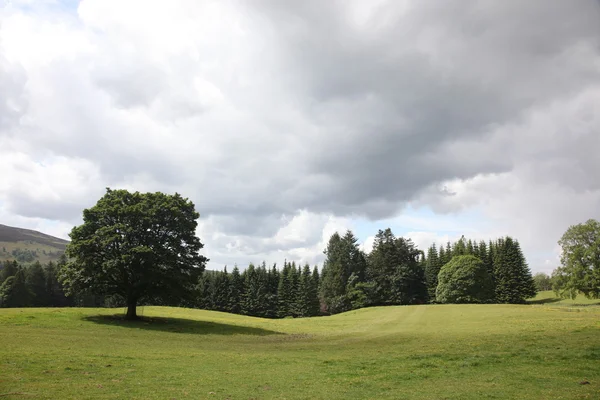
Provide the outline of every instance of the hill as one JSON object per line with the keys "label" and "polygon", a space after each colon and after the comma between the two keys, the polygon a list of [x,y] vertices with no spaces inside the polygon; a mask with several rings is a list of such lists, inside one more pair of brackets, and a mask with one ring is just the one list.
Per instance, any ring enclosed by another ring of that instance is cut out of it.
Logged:
{"label": "hill", "polygon": [[51,261],[55,261],[64,253],[66,246],[69,242],[66,240],[54,237],[37,231],[15,227],[12,227],[0,224],[0,261],[9,260],[16,260],[21,263],[28,264],[37,261],[44,263]]}
{"label": "hill", "polygon": [[437,305],[374,307],[326,317],[272,320],[209,311],[164,307],[143,307],[138,311],[146,320],[133,322],[123,321],[123,309],[0,309],[0,395],[8,399],[34,398],[47,399],[284,399],[575,399],[598,398],[600,383],[600,325],[600,307],[592,306],[578,308],[543,304],[528,305]]}

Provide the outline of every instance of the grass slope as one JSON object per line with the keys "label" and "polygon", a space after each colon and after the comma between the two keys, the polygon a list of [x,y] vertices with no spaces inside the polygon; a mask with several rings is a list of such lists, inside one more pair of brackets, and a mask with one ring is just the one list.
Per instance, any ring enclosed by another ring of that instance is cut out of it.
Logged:
{"label": "grass slope", "polygon": [[362,309],[330,317],[299,319],[269,320],[208,311],[161,307],[146,307],[139,310],[147,320],[133,323],[120,320],[123,310],[95,309],[0,309],[0,395],[10,399],[370,399],[600,399],[600,307],[574,307],[547,305],[432,305]]}
{"label": "grass slope", "polygon": [[12,227],[0,224],[0,260],[14,260],[13,251],[18,250],[22,251],[27,250],[36,253],[35,260],[45,263],[52,261],[56,261],[64,251],[68,241],[35,231],[21,228]]}

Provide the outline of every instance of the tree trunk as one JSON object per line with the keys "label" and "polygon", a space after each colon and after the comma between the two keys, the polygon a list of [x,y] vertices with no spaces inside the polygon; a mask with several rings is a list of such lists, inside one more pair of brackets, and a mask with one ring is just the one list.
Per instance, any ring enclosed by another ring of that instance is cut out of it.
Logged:
{"label": "tree trunk", "polygon": [[137,315],[137,300],[129,300],[127,303],[127,310],[126,319],[129,320],[134,320],[138,318]]}

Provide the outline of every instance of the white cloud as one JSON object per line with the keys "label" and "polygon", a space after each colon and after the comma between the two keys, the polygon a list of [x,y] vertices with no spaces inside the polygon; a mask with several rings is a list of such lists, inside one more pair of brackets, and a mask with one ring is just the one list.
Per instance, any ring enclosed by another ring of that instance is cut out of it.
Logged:
{"label": "white cloud", "polygon": [[[422,247],[460,233],[478,239],[510,234],[520,239],[534,268],[543,268],[554,259],[555,242],[567,225],[598,216],[600,183],[598,176],[600,77],[600,7],[593,1],[574,4],[551,0],[523,2],[468,1],[463,7],[424,2],[282,2],[199,1],[83,0],[76,8],[73,3],[15,1],[0,10],[0,167],[6,177],[0,180],[0,214],[4,220],[63,233],[103,192],[106,186],[182,193],[193,200],[202,216],[198,230],[214,265],[297,258],[317,262],[331,233],[349,228],[365,217],[400,226]],[[405,208],[406,204],[433,209],[436,214],[423,214]],[[364,249],[372,248],[372,237],[360,237]]]}

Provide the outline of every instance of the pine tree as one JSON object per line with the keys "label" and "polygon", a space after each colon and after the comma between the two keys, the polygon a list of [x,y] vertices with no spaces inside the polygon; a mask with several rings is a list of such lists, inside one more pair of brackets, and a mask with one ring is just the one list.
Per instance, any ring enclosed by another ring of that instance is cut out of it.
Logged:
{"label": "pine tree", "polygon": [[244,272],[244,293],[242,299],[242,313],[246,315],[257,316],[261,316],[264,310],[263,309],[265,301],[266,291],[266,280],[261,278],[262,272],[251,263]]}
{"label": "pine tree", "polygon": [[396,238],[388,227],[385,231],[379,230],[374,240],[374,245],[369,257],[369,262],[367,272],[368,279],[374,283],[376,299],[374,299],[375,304],[392,304],[392,276],[394,276],[396,269],[400,262],[396,249]]}
{"label": "pine tree", "polygon": [[32,293],[26,285],[25,274],[23,269],[20,266],[14,276],[9,276],[0,287],[0,303],[2,307],[29,307],[31,304]]}
{"label": "pine tree", "polygon": [[278,316],[281,318],[292,315],[290,308],[292,300],[292,291],[290,277],[290,271],[291,267],[286,261],[281,272],[278,287]]}
{"label": "pine tree", "polygon": [[[470,238],[467,242],[466,247],[466,254],[469,255],[476,255],[475,248],[471,239]],[[476,247],[476,244],[475,245]]]}
{"label": "pine tree", "polygon": [[211,283],[211,302],[213,310],[222,311],[228,311],[229,306],[230,278],[225,266],[224,271],[216,273]]}
{"label": "pine tree", "polygon": [[307,263],[302,270],[302,272],[299,277],[298,290],[296,294],[296,315],[300,317],[307,317],[311,315],[311,298],[312,278],[310,268]]}
{"label": "pine tree", "polygon": [[313,293],[311,296],[312,300],[311,307],[311,316],[320,315],[321,311],[321,302],[319,294],[320,281],[320,277],[318,267],[314,266],[312,274],[312,286],[311,290]]}
{"label": "pine tree", "polygon": [[441,268],[441,261],[438,255],[437,249],[435,244],[428,249],[425,265],[425,275],[428,289],[428,293],[430,301],[435,301],[435,295],[438,282],[438,275]]}
{"label": "pine tree", "polygon": [[[278,297],[277,293],[279,280],[279,271],[278,273],[275,263],[271,269],[267,271],[266,283],[267,289],[265,304],[265,309],[264,316],[270,318],[276,318],[278,315]],[[266,270],[266,265],[264,264]]]}
{"label": "pine tree", "polygon": [[196,287],[196,306],[201,309],[210,310],[212,309],[212,295],[211,297],[212,275],[208,271],[204,271],[202,275],[199,279],[198,283]]}
{"label": "pine tree", "polygon": [[466,255],[467,253],[467,246],[465,236],[464,238],[464,234],[454,245],[452,249],[452,255],[455,256],[462,255]]}
{"label": "pine tree", "polygon": [[373,304],[412,304],[426,302],[428,297],[424,271],[419,262],[420,252],[414,245],[410,239],[406,240],[402,238],[396,239],[389,228],[384,231],[379,231],[375,238],[373,250],[370,255],[367,273],[369,279],[375,286]]}
{"label": "pine tree", "polygon": [[49,306],[49,297],[46,288],[46,277],[41,264],[37,260],[25,270],[25,278],[26,284],[31,293],[31,305],[35,307],[45,307]]}
{"label": "pine tree", "polygon": [[346,289],[349,276],[353,273],[361,283],[366,279],[367,260],[364,254],[360,249],[357,239],[352,232],[348,230],[342,238],[337,232],[331,236],[326,249],[324,252],[326,256],[321,277],[320,296],[323,300],[328,311],[334,313],[346,310],[344,297],[346,294]]}
{"label": "pine tree", "polygon": [[2,284],[8,277],[15,276],[18,270],[19,266],[17,262],[15,261],[5,261],[4,263],[4,267],[0,272],[0,284]]}
{"label": "pine tree", "polygon": [[232,313],[240,314],[242,310],[241,305],[244,287],[244,283],[241,278],[239,268],[235,265],[231,275],[230,280],[228,302],[228,311]]}
{"label": "pine tree", "polygon": [[533,278],[517,241],[507,236],[508,237],[499,239],[496,243],[494,251],[494,268],[496,301],[502,303],[514,303],[512,304],[524,303],[526,299],[535,296],[536,290]]}

